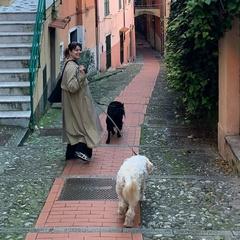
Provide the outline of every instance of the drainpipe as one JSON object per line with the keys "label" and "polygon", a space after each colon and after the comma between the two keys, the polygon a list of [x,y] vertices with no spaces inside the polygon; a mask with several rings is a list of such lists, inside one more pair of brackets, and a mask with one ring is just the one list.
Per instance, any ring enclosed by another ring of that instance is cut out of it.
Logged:
{"label": "drainpipe", "polygon": [[165,34],[166,28],[167,27],[166,20],[166,13],[167,1],[165,0],[164,2],[164,6],[163,11],[164,9],[163,16],[163,20],[160,19],[162,27],[162,44],[161,49],[162,47],[161,52],[162,56],[166,55],[165,54],[165,48],[164,50],[165,42],[165,36],[166,38]]}
{"label": "drainpipe", "polygon": [[125,1],[123,1],[123,27],[125,27]]}
{"label": "drainpipe", "polygon": [[97,72],[99,69],[99,41],[98,26],[98,0],[95,0],[95,26],[96,42],[96,56]]}

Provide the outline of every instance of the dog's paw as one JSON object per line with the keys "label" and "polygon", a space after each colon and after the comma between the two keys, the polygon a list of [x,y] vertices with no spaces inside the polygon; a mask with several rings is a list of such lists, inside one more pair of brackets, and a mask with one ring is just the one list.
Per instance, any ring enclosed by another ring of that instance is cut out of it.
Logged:
{"label": "dog's paw", "polygon": [[132,228],[133,227],[133,223],[129,221],[126,220],[123,225],[128,228]]}
{"label": "dog's paw", "polygon": [[117,132],[117,137],[120,138],[121,138],[121,133]]}
{"label": "dog's paw", "polygon": [[110,140],[108,140],[107,139],[106,144],[109,144],[110,142]]}
{"label": "dog's paw", "polygon": [[125,209],[123,207],[119,207],[118,210],[118,214],[121,215],[125,214]]}

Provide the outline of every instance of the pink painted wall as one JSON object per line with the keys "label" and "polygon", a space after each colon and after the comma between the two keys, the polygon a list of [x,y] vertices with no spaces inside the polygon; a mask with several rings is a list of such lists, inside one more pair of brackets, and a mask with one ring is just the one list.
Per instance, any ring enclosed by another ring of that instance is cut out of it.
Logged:
{"label": "pink painted wall", "polygon": [[[135,36],[134,20],[134,4],[132,0],[129,4],[127,0],[123,0],[122,6],[119,10],[118,1],[109,1],[109,5],[110,13],[108,16],[105,16],[104,9],[104,1],[98,0],[99,14],[99,40],[100,58],[100,62],[101,70],[106,70],[106,36],[111,35],[111,68],[115,68],[120,65],[120,29],[125,27],[132,31]],[[135,37],[132,40],[132,52],[134,56],[130,57],[130,50],[126,50],[130,48],[130,35],[126,33],[125,35],[124,48],[124,63],[131,61],[136,58],[136,50]]]}

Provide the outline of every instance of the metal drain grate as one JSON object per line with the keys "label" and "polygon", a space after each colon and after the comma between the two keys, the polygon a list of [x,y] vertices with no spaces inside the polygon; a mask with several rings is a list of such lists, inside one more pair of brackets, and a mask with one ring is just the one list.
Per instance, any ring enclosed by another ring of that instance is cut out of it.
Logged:
{"label": "metal drain grate", "polygon": [[5,146],[12,136],[11,134],[0,134],[0,146]]}
{"label": "metal drain grate", "polygon": [[117,196],[115,190],[116,180],[114,179],[109,179],[89,178],[75,178],[71,179],[67,179],[64,184],[64,186],[60,195],[59,200],[75,200],[73,201],[82,200],[117,200]]}
{"label": "metal drain grate", "polygon": [[62,134],[62,129],[60,128],[47,128],[45,129],[41,129],[40,132],[40,134],[38,135],[43,136],[61,136]]}

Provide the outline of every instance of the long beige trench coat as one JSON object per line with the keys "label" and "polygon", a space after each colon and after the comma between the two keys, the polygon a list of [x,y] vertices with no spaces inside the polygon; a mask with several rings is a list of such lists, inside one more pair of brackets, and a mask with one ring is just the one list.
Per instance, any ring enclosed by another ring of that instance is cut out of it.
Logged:
{"label": "long beige trench coat", "polygon": [[80,142],[85,143],[90,148],[94,148],[100,145],[102,129],[99,119],[97,115],[95,107],[91,94],[89,87],[87,78],[85,73],[79,73],[78,68],[80,67],[73,61],[69,61],[66,66],[64,71],[61,85],[62,91],[62,106],[63,128],[63,142],[67,142],[69,144],[74,145]]}

